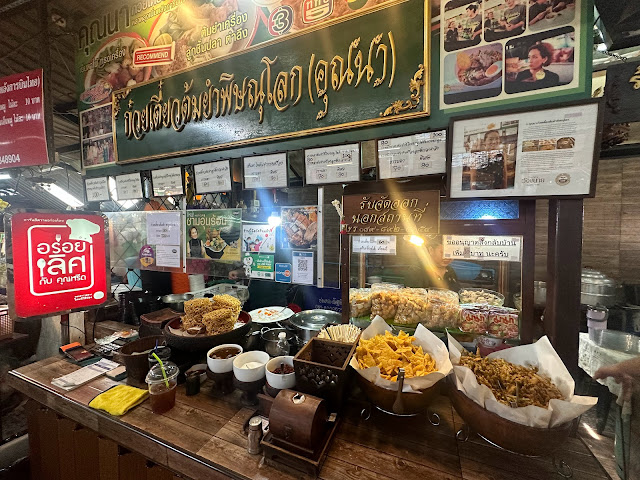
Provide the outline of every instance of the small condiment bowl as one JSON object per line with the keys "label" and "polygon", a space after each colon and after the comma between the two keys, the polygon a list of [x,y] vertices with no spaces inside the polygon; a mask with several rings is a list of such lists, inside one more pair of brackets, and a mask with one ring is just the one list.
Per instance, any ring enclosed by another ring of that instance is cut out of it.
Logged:
{"label": "small condiment bowl", "polygon": [[[238,357],[243,352],[243,348],[239,345],[235,344],[223,344],[210,349],[207,353],[207,365],[211,372],[216,373],[227,373],[233,371],[233,363],[234,359]],[[235,348],[238,350],[238,354],[230,358],[226,359],[221,359],[211,358],[212,354],[224,348]]]}
{"label": "small condiment bowl", "polygon": [[200,382],[201,384],[206,380],[207,376],[206,377],[207,364],[195,364],[185,372],[185,376],[187,376],[192,375],[199,371],[202,371],[199,375]]}
{"label": "small condiment bowl", "polygon": [[[270,357],[268,353],[261,351],[251,351],[240,354],[233,359],[233,371],[236,378],[242,382],[249,383],[258,381],[265,377],[265,364],[269,361]],[[251,362],[255,362],[261,365],[251,368],[240,368],[244,365]]]}
{"label": "small condiment bowl", "polygon": [[267,381],[271,387],[281,390],[284,389],[292,389],[295,385],[296,381],[295,376],[295,371],[287,374],[277,374],[272,371],[280,367],[283,363],[292,367],[293,369],[293,356],[280,356],[272,359],[266,365],[266,375]]}

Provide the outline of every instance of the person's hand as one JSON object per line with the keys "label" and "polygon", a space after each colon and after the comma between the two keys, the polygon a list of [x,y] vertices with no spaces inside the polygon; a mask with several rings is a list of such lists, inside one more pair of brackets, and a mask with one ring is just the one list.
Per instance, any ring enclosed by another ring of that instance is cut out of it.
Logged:
{"label": "person's hand", "polygon": [[229,272],[228,277],[231,280],[239,280],[240,278],[240,271],[238,270],[233,270]]}
{"label": "person's hand", "polygon": [[623,401],[627,402],[631,401],[631,397],[633,386],[633,378],[616,364],[612,366],[602,367],[595,372],[593,376],[594,380],[605,379],[609,377],[613,378],[616,382],[622,386],[622,391]]}

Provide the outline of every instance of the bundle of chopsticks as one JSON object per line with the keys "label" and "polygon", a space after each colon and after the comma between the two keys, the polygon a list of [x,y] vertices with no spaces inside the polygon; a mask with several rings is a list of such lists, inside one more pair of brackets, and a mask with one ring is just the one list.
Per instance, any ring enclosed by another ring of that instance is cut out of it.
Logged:
{"label": "bundle of chopsticks", "polygon": [[340,325],[336,325],[323,328],[318,335],[318,338],[325,339],[347,343],[352,343],[356,342],[361,332],[361,329],[351,324],[344,324]]}

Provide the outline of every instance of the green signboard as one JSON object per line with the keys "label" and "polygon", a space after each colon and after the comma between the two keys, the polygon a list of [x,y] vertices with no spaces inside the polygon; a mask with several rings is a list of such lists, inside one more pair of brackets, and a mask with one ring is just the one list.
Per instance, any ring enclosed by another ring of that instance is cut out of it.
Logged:
{"label": "green signboard", "polygon": [[352,16],[332,20],[315,29],[305,30],[259,47],[251,47],[242,51],[167,77],[138,84],[113,92],[113,117],[118,162],[122,163],[201,152],[260,141],[280,139],[429,115],[429,32],[428,5],[422,0],[407,0],[399,3],[379,5]]}

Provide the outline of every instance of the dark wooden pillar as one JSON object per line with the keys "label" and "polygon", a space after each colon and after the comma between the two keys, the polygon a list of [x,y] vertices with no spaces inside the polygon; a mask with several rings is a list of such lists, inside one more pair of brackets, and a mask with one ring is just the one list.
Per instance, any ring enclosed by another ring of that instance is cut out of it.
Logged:
{"label": "dark wooden pillar", "polygon": [[583,205],[583,199],[549,200],[547,283],[547,298],[544,319],[545,332],[549,337],[556,350],[571,374],[575,376],[578,371],[578,353],[581,310],[580,308]]}
{"label": "dark wooden pillar", "polygon": [[49,22],[50,23],[46,0],[38,0],[37,6],[38,10],[38,18],[39,28],[42,33],[39,42],[40,65],[43,70],[43,96],[44,110],[45,130],[49,162],[51,164],[55,162],[55,148],[54,137],[53,114],[53,99],[51,86],[52,76],[52,67],[50,51]]}

